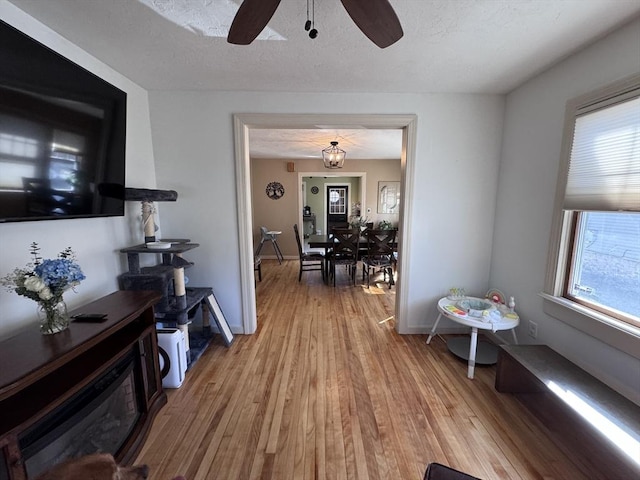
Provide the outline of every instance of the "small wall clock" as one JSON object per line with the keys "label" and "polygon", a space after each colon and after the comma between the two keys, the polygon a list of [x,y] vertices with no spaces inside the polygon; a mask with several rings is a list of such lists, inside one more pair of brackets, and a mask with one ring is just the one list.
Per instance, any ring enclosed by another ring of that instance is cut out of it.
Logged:
{"label": "small wall clock", "polygon": [[319,188],[316,186],[312,186],[311,189],[311,193],[313,194],[317,194],[319,192]]}
{"label": "small wall clock", "polygon": [[279,182],[270,182],[266,188],[266,193],[269,198],[276,200],[280,198],[284,195],[285,191],[283,185]]}

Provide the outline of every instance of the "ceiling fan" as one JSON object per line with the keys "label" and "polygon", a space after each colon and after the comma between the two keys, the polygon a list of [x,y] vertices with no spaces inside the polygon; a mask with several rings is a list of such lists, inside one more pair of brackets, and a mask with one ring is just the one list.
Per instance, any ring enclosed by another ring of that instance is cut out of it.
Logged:
{"label": "ceiling fan", "polygon": [[[398,18],[388,0],[340,0],[354,22],[367,37],[380,48],[386,48],[400,39],[404,34]],[[227,39],[229,43],[240,45],[248,45],[257,37],[266,26],[275,12],[281,0],[244,0],[237,12],[232,23]]]}

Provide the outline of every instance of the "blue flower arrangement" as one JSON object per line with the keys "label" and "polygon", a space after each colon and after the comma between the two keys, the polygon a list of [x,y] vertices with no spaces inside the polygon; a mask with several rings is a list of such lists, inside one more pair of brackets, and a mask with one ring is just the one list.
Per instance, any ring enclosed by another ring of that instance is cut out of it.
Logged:
{"label": "blue flower arrangement", "polygon": [[62,291],[79,284],[82,280],[86,278],[78,265],[68,258],[59,258],[55,259],[49,259],[45,260],[34,269],[34,273],[53,291]]}
{"label": "blue flower arrangement", "polygon": [[67,247],[54,259],[42,259],[39,255],[40,248],[34,241],[29,249],[34,260],[24,268],[17,268],[11,273],[0,279],[0,284],[10,291],[14,291],[19,295],[29,298],[37,302],[43,314],[40,330],[44,333],[55,333],[62,330],[68,326],[68,318],[63,299],[64,292],[75,287],[86,278],[81,269],[75,260],[75,255],[71,247]]}

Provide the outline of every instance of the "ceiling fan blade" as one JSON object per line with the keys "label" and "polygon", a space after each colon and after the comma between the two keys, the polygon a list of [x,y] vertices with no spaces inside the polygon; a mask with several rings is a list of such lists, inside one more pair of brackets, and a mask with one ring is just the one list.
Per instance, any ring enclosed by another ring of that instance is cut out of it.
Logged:
{"label": "ceiling fan blade", "polygon": [[237,12],[231,25],[227,39],[229,43],[240,45],[248,45],[259,35],[269,22],[276,10],[281,0],[244,0]]}
{"label": "ceiling fan blade", "polygon": [[385,48],[391,45],[403,37],[403,30],[398,18],[388,0],[340,0],[354,22],[363,33],[374,43],[381,48]]}

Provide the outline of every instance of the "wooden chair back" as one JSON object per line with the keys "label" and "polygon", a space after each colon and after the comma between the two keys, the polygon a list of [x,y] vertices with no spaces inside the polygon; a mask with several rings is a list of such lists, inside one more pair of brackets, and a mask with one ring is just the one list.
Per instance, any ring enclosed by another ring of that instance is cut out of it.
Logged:
{"label": "wooden chair back", "polygon": [[334,244],[332,250],[332,255],[335,259],[344,261],[349,260],[357,262],[359,250],[360,234],[361,233],[360,229],[334,229],[333,232]]}
{"label": "wooden chair back", "polygon": [[367,257],[382,259],[388,256],[389,262],[392,259],[394,252],[397,229],[389,229],[383,230],[379,229],[375,230],[371,230],[367,229],[365,232],[365,237],[367,240]]}

